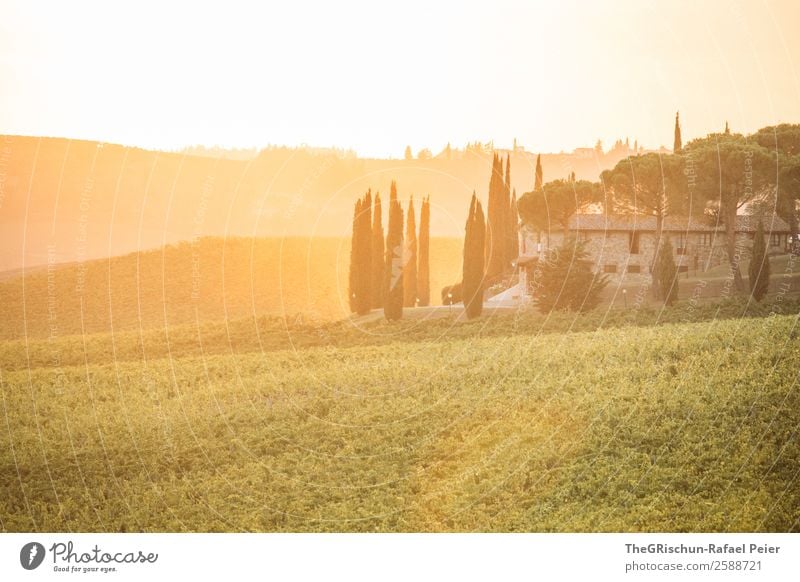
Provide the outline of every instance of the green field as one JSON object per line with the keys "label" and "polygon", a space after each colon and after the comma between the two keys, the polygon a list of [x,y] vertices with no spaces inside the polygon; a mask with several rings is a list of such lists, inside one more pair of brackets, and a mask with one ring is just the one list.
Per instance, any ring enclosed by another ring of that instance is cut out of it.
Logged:
{"label": "green field", "polygon": [[74,336],[1,344],[3,426],[0,430],[0,529],[11,531],[800,531],[800,332],[797,328],[798,301],[788,301],[752,307],[739,300],[697,307],[684,303],[670,309],[546,316],[525,312],[461,323],[449,318],[426,321],[308,324],[265,318],[147,332]]}

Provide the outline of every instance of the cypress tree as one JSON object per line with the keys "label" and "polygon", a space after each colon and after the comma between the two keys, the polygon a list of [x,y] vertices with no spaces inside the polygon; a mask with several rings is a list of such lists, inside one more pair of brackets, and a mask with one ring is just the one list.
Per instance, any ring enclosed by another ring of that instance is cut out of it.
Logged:
{"label": "cypress tree", "polygon": [[385,255],[385,264],[384,273],[385,281],[384,314],[387,320],[399,320],[403,316],[403,212],[397,196],[396,184],[393,180],[391,185]]}
{"label": "cypress tree", "polygon": [[766,246],[764,238],[764,228],[761,220],[759,220],[754,240],[752,251],[752,255],[748,269],[749,280],[749,284],[752,297],[755,301],[760,302],[768,291],[770,274],[770,261],[766,250]]}
{"label": "cypress tree", "polygon": [[508,204],[505,194],[505,185],[503,169],[503,163],[499,156],[495,154],[493,161],[489,187],[487,226],[485,234],[486,276],[489,280],[493,280],[501,276],[505,270],[505,260],[507,244],[505,234],[505,229],[507,214],[505,210]]}
{"label": "cypress tree", "polygon": [[675,124],[674,133],[674,137],[673,154],[680,154],[682,150],[682,145],[681,130],[679,120],[679,112],[676,112]]}
{"label": "cypress tree", "polygon": [[419,301],[419,306],[426,306],[430,305],[430,274],[429,255],[430,233],[430,195],[423,201],[420,213],[420,220],[418,244],[418,262],[417,285],[417,293]]}
{"label": "cypress tree", "polygon": [[484,255],[486,228],[482,207],[474,193],[465,227],[465,233],[464,254],[462,276],[462,288],[463,300],[467,317],[471,319],[480,315],[482,311],[484,279]]}
{"label": "cypress tree", "polygon": [[404,307],[415,307],[417,298],[417,246],[416,223],[413,199],[411,196],[408,206],[406,222],[406,229],[405,246],[406,250],[403,276],[404,296]]}
{"label": "cypress tree", "polygon": [[384,233],[382,223],[382,210],[380,196],[377,192],[374,199],[372,222],[371,269],[371,287],[372,303],[371,308],[376,309],[382,307],[385,290],[384,286],[386,281],[384,275],[385,264],[384,249]]}
{"label": "cypress tree", "polygon": [[508,260],[513,261],[518,258],[519,246],[519,240],[518,236],[519,222],[516,193],[515,188],[512,192],[512,196],[510,206],[510,213],[508,229],[509,235],[509,245],[510,251]]}
{"label": "cypress tree", "polygon": [[371,249],[372,245],[371,218],[372,203],[371,192],[368,191],[361,202],[361,207],[357,223],[358,235],[358,241],[356,249],[358,270],[357,275],[356,310],[359,315],[364,315],[370,312],[372,305],[372,256]]}
{"label": "cypress tree", "polygon": [[678,287],[677,268],[674,259],[672,246],[668,235],[664,235],[662,241],[655,263],[653,276],[656,297],[662,300],[666,306],[670,306],[677,299],[678,293]]}
{"label": "cypress tree", "polygon": [[351,312],[356,312],[357,308],[356,298],[359,292],[358,266],[359,230],[359,220],[361,212],[361,198],[355,202],[352,224],[351,246],[348,284],[348,299]]}
{"label": "cypress tree", "polygon": [[537,158],[535,170],[534,191],[538,191],[542,189],[543,181],[543,173],[541,163],[541,158],[540,153]]}

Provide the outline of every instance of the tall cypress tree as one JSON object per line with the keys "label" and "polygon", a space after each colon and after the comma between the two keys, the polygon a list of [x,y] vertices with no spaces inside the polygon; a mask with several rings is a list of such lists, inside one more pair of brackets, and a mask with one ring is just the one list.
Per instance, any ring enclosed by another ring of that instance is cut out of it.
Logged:
{"label": "tall cypress tree", "polygon": [[485,234],[486,276],[488,280],[493,280],[501,276],[506,271],[506,256],[507,245],[505,233],[506,228],[508,199],[505,194],[505,183],[502,159],[496,153],[493,161],[489,187],[488,202],[487,228]]}
{"label": "tall cypress tree", "polygon": [[462,286],[463,300],[467,317],[471,319],[480,315],[482,311],[485,270],[484,253],[486,232],[484,215],[482,207],[474,193],[465,229],[464,258],[462,276]]}
{"label": "tall cypress tree", "polygon": [[538,191],[542,189],[543,181],[543,174],[541,162],[541,158],[540,154],[537,154],[537,158],[535,170],[534,191]]}
{"label": "tall cypress tree", "polygon": [[770,274],[770,263],[765,244],[763,222],[759,220],[754,240],[752,251],[752,255],[748,269],[750,291],[754,300],[760,302],[768,291]]}
{"label": "tall cypress tree", "polygon": [[430,273],[429,256],[430,234],[430,195],[423,201],[420,213],[420,219],[418,245],[418,262],[417,285],[417,293],[419,301],[419,306],[426,306],[430,305]]}
{"label": "tall cypress tree", "polygon": [[361,211],[361,200],[360,198],[355,202],[352,224],[351,246],[348,284],[348,299],[351,312],[357,312],[357,304],[356,299],[359,292],[359,270],[358,259],[359,239],[360,233],[359,226],[359,222]]}
{"label": "tall cypress tree", "polygon": [[371,192],[368,191],[361,202],[361,208],[357,222],[358,236],[358,241],[356,250],[358,270],[357,277],[356,310],[359,315],[365,315],[371,310],[372,304],[372,256],[371,249],[372,245],[371,218],[372,203]]}
{"label": "tall cypress tree", "polygon": [[679,112],[676,112],[675,124],[674,131],[674,137],[673,154],[680,154],[682,150],[682,145],[681,130],[679,120]]}
{"label": "tall cypress tree", "polygon": [[672,245],[668,235],[662,237],[662,242],[655,259],[653,278],[656,297],[662,300],[666,306],[670,306],[678,298],[678,286],[677,267],[674,260]]}
{"label": "tall cypress tree", "polygon": [[513,188],[510,206],[510,212],[508,229],[509,235],[509,246],[510,250],[509,255],[509,260],[513,261],[518,258],[519,246],[519,237],[518,233],[519,227],[519,220],[517,204],[516,192]]}
{"label": "tall cypress tree", "polygon": [[386,281],[384,275],[385,264],[384,247],[384,233],[382,223],[382,210],[380,197],[379,193],[376,193],[373,206],[372,227],[371,235],[372,239],[371,252],[372,256],[371,263],[371,280],[372,308],[375,309],[383,307],[383,298],[385,291],[384,285]]}
{"label": "tall cypress tree", "polygon": [[385,281],[384,314],[387,320],[399,320],[403,313],[403,231],[403,212],[397,196],[396,184],[393,180],[391,185],[385,255],[385,264],[384,273]]}
{"label": "tall cypress tree", "polygon": [[404,307],[415,307],[417,298],[417,246],[416,223],[413,196],[409,201],[407,212],[405,245],[406,251],[403,279],[404,293]]}

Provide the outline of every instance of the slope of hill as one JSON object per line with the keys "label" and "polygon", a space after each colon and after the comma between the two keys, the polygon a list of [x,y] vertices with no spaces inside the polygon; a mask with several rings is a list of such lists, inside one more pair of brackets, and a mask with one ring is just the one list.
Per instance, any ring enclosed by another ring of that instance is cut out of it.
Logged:
{"label": "slope of hill", "polygon": [[[795,384],[800,361],[796,315],[532,336],[517,334],[503,317],[464,325],[471,333],[456,337],[438,327],[422,342],[404,340],[368,347],[337,340],[325,347],[246,353],[231,351],[224,330],[212,356],[165,353],[161,359],[142,356],[116,361],[112,354],[78,365],[47,364],[3,372],[1,389],[6,427],[0,435],[0,529],[11,531],[762,531],[800,531],[800,392]],[[25,361],[25,345],[19,342],[17,360]],[[491,333],[496,322],[509,332]]]}
{"label": "slope of hill", "polygon": [[[37,268],[30,275],[0,281],[0,339],[45,337],[75,334],[159,328],[188,323],[237,319],[265,315],[293,316],[299,313],[310,319],[340,319],[349,316],[348,300],[349,239],[323,238],[203,238],[155,250],[60,267]],[[438,304],[440,287],[460,280],[462,241],[458,239],[432,238],[431,243],[431,278],[432,300]]]}
{"label": "slope of hill", "polygon": [[[334,151],[279,148],[268,149],[249,160],[160,152],[80,140],[3,136],[0,143],[0,271],[55,262],[67,262],[112,256],[159,247],[202,236],[282,237],[287,236],[348,237],[354,200],[369,188],[388,194],[391,180],[397,180],[404,205],[410,195],[431,195],[431,233],[443,237],[461,237],[472,191],[485,196],[491,168],[491,156],[472,152],[421,160],[362,159]],[[543,155],[545,179],[567,176],[568,171],[593,179],[624,154],[612,152],[599,158],[589,150],[583,153]],[[520,194],[532,187],[535,161],[533,154],[521,151],[512,153],[512,184]]]}

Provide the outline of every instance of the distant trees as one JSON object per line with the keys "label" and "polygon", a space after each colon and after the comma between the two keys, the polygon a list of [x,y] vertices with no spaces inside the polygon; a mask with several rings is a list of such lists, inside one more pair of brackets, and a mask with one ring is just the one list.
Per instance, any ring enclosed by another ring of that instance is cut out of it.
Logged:
{"label": "distant trees", "polygon": [[541,155],[537,153],[537,158],[536,162],[534,180],[534,191],[542,190],[543,182],[543,174],[541,162]]}
{"label": "distant trees", "polygon": [[372,253],[371,194],[369,190],[362,199],[357,200],[355,205],[352,229],[349,281],[349,303],[351,311],[363,315],[369,312],[372,306]]}
{"label": "distant trees", "polygon": [[759,303],[768,292],[770,274],[770,263],[766,248],[766,244],[764,238],[764,231],[763,222],[759,220],[756,231],[752,251],[752,256],[749,265],[748,271],[750,292],[753,299]]}
{"label": "distant trees", "polygon": [[485,271],[485,253],[486,225],[481,203],[473,192],[468,216],[465,227],[465,235],[462,274],[462,286],[463,300],[467,317],[471,319],[479,316],[482,312]]}
{"label": "distant trees", "polygon": [[385,282],[384,314],[387,320],[399,320],[402,316],[404,295],[403,286],[404,261],[403,226],[403,211],[397,196],[396,182],[391,183],[385,255],[385,268],[384,272]]}
{"label": "distant trees", "polygon": [[418,305],[422,307],[430,305],[430,264],[429,260],[430,246],[430,196],[423,199],[422,205],[420,211],[420,220],[418,242],[417,294],[418,300]]}
{"label": "distant trees", "polygon": [[410,198],[407,210],[406,223],[405,250],[403,274],[403,288],[404,298],[403,303],[405,307],[415,307],[417,298],[417,245],[416,224],[413,197]]}
{"label": "distant trees", "polygon": [[673,253],[672,245],[668,235],[663,237],[660,248],[658,250],[653,270],[653,281],[656,292],[656,297],[662,301],[666,306],[670,306],[678,298],[678,281],[677,276],[678,272]]}
{"label": "distant trees", "polygon": [[535,291],[534,300],[539,312],[548,313],[555,310],[563,310],[584,312],[593,308],[600,302],[600,295],[608,282],[607,276],[594,273],[584,243],[571,237],[565,239],[561,245],[550,250],[538,269],[534,282]]}
{"label": "distant trees", "polygon": [[407,162],[414,159],[412,150],[409,144],[405,149],[404,154],[404,158]]}

